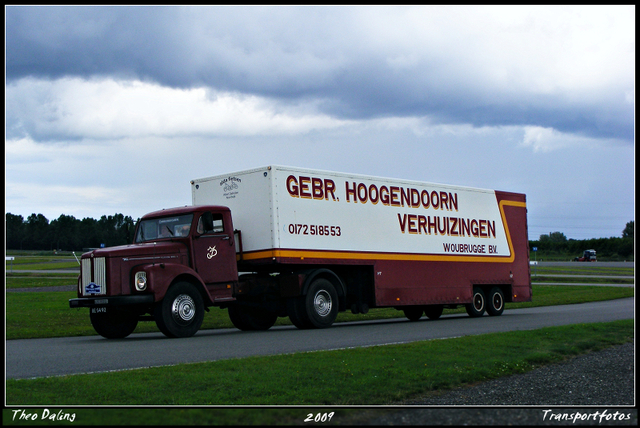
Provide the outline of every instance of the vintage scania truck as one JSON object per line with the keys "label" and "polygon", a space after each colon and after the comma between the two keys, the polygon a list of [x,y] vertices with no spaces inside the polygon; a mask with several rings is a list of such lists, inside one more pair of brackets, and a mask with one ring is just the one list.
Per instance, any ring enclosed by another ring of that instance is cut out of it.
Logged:
{"label": "vintage scania truck", "polygon": [[226,308],[233,325],[242,330],[268,330],[279,317],[288,317],[298,329],[331,327],[339,311],[366,313],[371,308],[392,307],[403,311],[408,320],[439,319],[444,309],[464,306],[471,317],[502,314],[506,302],[530,301],[532,296],[529,266],[526,199],[524,194],[277,166],[272,166],[190,181],[193,205],[147,213],[137,224],[133,244],[93,250],[82,255],[77,298],[69,300],[70,308],[89,307],[92,326],[105,338],[124,338],[133,332],[139,321],[150,320],[168,337],[192,337],[200,328],[205,312],[211,307]]}

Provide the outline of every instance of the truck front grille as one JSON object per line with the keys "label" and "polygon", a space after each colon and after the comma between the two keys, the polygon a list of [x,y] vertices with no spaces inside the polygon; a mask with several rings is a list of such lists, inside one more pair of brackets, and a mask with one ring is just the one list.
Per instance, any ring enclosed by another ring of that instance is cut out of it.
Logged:
{"label": "truck front grille", "polygon": [[87,258],[83,259],[82,260],[81,268],[82,274],[82,285],[83,295],[84,293],[85,287],[90,283],[92,278],[91,263],[91,259]]}
{"label": "truck front grille", "polygon": [[106,261],[104,257],[97,258],[88,258],[82,259],[81,270],[81,279],[82,295],[102,295],[106,294]]}

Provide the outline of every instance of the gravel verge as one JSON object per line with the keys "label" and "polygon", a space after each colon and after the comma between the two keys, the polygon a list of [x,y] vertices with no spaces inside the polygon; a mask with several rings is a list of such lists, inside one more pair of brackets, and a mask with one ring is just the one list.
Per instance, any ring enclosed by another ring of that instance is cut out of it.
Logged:
{"label": "gravel verge", "polygon": [[637,425],[637,411],[635,407],[635,343],[628,343],[575,357],[560,363],[542,367],[523,374],[509,376],[441,393],[430,394],[402,403],[403,409],[366,411],[360,416],[367,421],[351,422],[357,425],[560,425]]}

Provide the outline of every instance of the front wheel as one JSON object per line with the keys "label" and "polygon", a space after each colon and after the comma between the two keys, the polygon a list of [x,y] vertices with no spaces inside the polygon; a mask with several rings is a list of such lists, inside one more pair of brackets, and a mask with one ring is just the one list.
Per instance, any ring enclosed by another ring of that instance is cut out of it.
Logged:
{"label": "front wheel", "polygon": [[204,316],[204,305],[202,297],[196,288],[192,284],[185,282],[179,282],[169,288],[163,299],[156,307],[154,311],[154,317],[157,325],[161,332],[167,336],[172,338],[179,337],[189,337],[194,335],[199,329],[202,323]]}
{"label": "front wheel", "polygon": [[470,317],[480,317],[484,314],[486,307],[486,299],[484,293],[480,287],[474,287],[473,292],[473,296],[472,303],[466,304],[466,310]]}
{"label": "front wheel", "polygon": [[109,339],[118,339],[127,337],[134,331],[138,323],[138,315],[134,312],[126,312],[122,310],[114,308],[107,308],[108,312],[97,312],[96,310],[101,308],[91,308],[90,317],[91,323],[97,333],[102,336]]}

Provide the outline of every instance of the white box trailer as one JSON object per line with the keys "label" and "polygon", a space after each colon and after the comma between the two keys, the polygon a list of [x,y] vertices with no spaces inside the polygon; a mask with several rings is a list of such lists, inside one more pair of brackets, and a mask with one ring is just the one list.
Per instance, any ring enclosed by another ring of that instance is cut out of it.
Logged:
{"label": "white box trailer", "polygon": [[507,192],[280,166],[260,168],[204,178],[191,181],[193,205],[222,205],[230,208],[235,228],[241,232],[242,249],[238,248],[241,270],[278,271],[324,267],[336,274],[345,285],[344,296],[355,312],[371,306],[421,307],[441,305],[471,304],[478,291],[494,295],[500,291],[507,301],[523,301],[531,298],[525,195]]}
{"label": "white box trailer", "polygon": [[243,246],[245,258],[256,258],[255,252],[262,256],[266,251],[273,255],[292,255],[302,257],[306,254],[322,251],[324,259],[351,257],[348,253],[379,253],[383,258],[393,254],[407,254],[441,260],[453,255],[458,260],[481,257],[485,259],[511,257],[513,253],[507,229],[494,191],[454,186],[406,181],[276,166],[262,168],[200,179],[192,181],[193,205],[224,205],[231,209],[235,228],[242,231]]}

